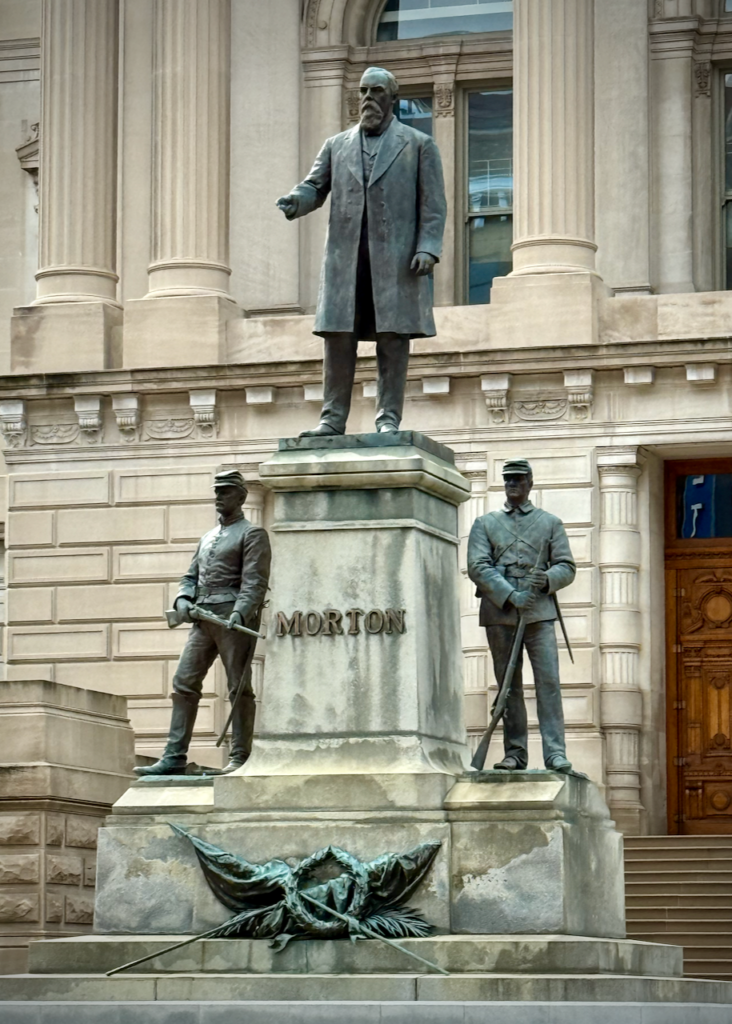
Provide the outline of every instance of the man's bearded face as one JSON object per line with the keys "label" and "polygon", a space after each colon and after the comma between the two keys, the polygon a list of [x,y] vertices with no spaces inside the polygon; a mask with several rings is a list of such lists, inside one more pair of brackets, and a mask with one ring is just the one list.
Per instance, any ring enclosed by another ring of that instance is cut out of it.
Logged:
{"label": "man's bearded face", "polygon": [[393,104],[393,95],[387,81],[382,75],[374,74],[364,75],[361,81],[360,88],[361,99],[360,104],[360,125],[367,131],[377,130],[389,115]]}

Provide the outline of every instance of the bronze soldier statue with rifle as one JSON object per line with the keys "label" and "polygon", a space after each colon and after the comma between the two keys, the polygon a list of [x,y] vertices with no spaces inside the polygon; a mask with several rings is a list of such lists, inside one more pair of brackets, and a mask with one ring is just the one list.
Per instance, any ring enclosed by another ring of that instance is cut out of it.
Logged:
{"label": "bronze soldier statue with rifle", "polygon": [[270,573],[271,553],[269,538],[265,530],[248,522],[241,509],[249,490],[238,469],[217,473],[214,480],[215,504],[220,524],[201,538],[188,572],[183,576],[173,609],[166,614],[170,628],[185,622],[193,623],[173,680],[172,715],[168,740],[162,758],[153,765],[134,769],[139,776],[184,774],[204,678],[219,655],[226,671],[231,706],[231,713],[217,745],[221,744],[231,723],[230,763],[217,774],[229,773],[242,766],[251,752],[255,712],[255,701],[251,683],[251,667]]}
{"label": "bronze soldier statue with rifle", "polygon": [[559,619],[571,657],[571,650],[555,593],[573,582],[577,570],[561,519],[534,506],[528,498],[534,481],[528,461],[521,459],[506,462],[503,470],[506,498],[503,508],[478,518],[473,525],[468,544],[468,573],[481,598],[480,624],[485,627],[499,689],[491,723],[473,759],[473,768],[483,769],[492,732],[502,716],[504,728],[504,756],[494,767],[500,770],[522,770],[528,767],[528,726],[523,690],[522,672],[523,648],[527,650],[534,677],[545,768],[566,773],[573,770],[566,751],[555,622]]}

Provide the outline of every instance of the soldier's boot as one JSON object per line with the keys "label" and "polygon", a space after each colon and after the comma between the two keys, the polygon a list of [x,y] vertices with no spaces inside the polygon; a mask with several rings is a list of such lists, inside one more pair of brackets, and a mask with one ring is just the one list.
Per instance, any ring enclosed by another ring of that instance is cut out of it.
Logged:
{"label": "soldier's boot", "polygon": [[346,333],[339,334],[335,333],[324,337],[324,398],[319,425],[314,429],[301,432],[300,437],[344,435],[350,409],[357,354],[357,340],[354,335]]}
{"label": "soldier's boot", "polygon": [[187,754],[192,736],[199,702],[190,699],[184,695],[173,692],[172,697],[173,706],[168,740],[162,758],[151,766],[134,768],[135,774],[141,777],[184,774],[187,763]]}
{"label": "soldier's boot", "polygon": [[556,753],[547,758],[544,766],[549,770],[565,773],[572,772],[572,766],[566,755],[560,753]]}
{"label": "soldier's boot", "polygon": [[219,770],[207,770],[206,774],[222,775],[231,773],[244,765],[250,756],[253,737],[256,708],[254,695],[250,692],[243,692],[240,697],[235,708],[231,724],[231,741],[229,762],[225,767]]}
{"label": "soldier's boot", "polygon": [[402,417],[410,344],[408,335],[392,334],[378,334],[376,350],[378,374],[376,428],[378,432],[398,432]]}

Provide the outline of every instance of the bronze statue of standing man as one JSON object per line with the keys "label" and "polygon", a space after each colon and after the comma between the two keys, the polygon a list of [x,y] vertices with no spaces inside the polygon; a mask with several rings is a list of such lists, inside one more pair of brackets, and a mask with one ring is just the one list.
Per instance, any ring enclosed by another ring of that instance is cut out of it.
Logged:
{"label": "bronze statue of standing man", "polygon": [[324,339],[324,402],[318,427],[304,435],[343,435],[350,407],[359,340],[376,341],[378,375],[376,428],[381,432],[398,431],[402,415],[410,338],[434,336],[435,329],[428,277],[441,253],[447,206],[439,151],[430,137],[398,121],[392,113],[399,86],[392,74],[381,68],[368,68],[361,80],[360,124],[327,140],[306,179],[276,203],[291,221],[321,207],[330,193],[331,209],[314,331]]}

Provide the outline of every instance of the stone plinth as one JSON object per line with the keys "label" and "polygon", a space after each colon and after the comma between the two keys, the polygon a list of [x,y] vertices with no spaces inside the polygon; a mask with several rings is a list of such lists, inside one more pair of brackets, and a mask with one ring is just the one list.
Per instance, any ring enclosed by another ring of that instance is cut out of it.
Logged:
{"label": "stone plinth", "polygon": [[112,805],[129,784],[134,760],[134,736],[127,719],[125,698],[45,681],[4,682],[0,690],[0,732],[2,739],[0,770],[0,974],[26,970],[28,940],[88,933],[93,919],[97,831]]}
{"label": "stone plinth", "polygon": [[452,931],[463,933],[526,932],[623,938],[625,934],[625,903],[622,840],[595,785],[587,780],[545,771],[503,772],[488,771],[477,774],[477,780],[458,781],[444,801],[451,827]]}
{"label": "stone plinth", "polygon": [[280,441],[280,450],[260,467],[261,480],[275,492],[269,638],[259,735],[252,756],[241,772],[249,781],[240,787],[245,805],[256,788],[255,779],[284,775],[454,773],[462,771],[466,761],[462,692],[457,519],[457,505],[469,497],[469,484],[455,468],[453,452],[416,432]]}

